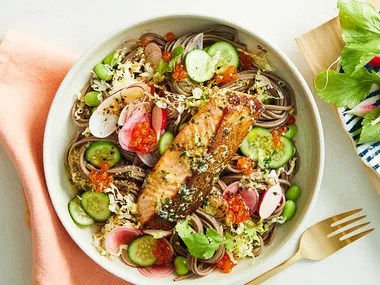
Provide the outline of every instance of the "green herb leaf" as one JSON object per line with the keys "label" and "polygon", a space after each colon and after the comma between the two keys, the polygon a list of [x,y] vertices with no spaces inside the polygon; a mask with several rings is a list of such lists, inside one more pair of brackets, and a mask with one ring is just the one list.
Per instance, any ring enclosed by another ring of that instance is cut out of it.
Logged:
{"label": "green herb leaf", "polygon": [[171,53],[173,57],[176,57],[182,55],[182,54],[184,51],[184,47],[183,45],[179,45],[173,49]]}
{"label": "green herb leaf", "polygon": [[380,53],[380,43],[379,39],[380,35],[380,15],[373,6],[367,3],[363,3],[358,0],[352,0],[348,2],[344,0],[339,0],[337,5],[340,10],[339,17],[343,33],[342,35],[343,39],[346,43],[346,45],[341,55],[341,62],[345,73],[351,74],[356,72],[371,60],[375,55]]}
{"label": "green herb leaf", "polygon": [[179,236],[186,245],[191,255],[198,258],[205,258],[207,259],[212,257],[219,247],[223,242],[223,238],[219,235],[217,231],[213,229],[207,229],[206,234],[201,233],[197,233],[189,226],[187,221],[184,221],[177,224],[175,228]]}
{"label": "green herb leaf", "polygon": [[159,78],[167,72],[172,72],[175,64],[184,51],[184,46],[180,45],[173,49],[171,53],[173,58],[168,62],[165,61],[161,59],[161,60],[155,71],[155,75],[154,76],[155,78]]}
{"label": "green herb leaf", "polygon": [[169,62],[167,71],[170,72],[172,72],[175,65],[181,55],[183,54],[184,50],[184,46],[180,45],[173,49],[171,53],[173,57]]}
{"label": "green herb leaf", "polygon": [[380,141],[380,123],[379,119],[380,115],[380,107],[374,109],[368,113],[367,114],[362,122],[362,127],[363,125],[362,131],[360,137],[359,143],[368,143],[378,141]]}
{"label": "green herb leaf", "polygon": [[225,238],[224,242],[226,250],[231,252],[233,249],[233,239],[231,235],[227,232],[225,234]]}
{"label": "green herb leaf", "polygon": [[[315,77],[314,81],[315,91],[317,95],[327,102],[332,103],[338,106],[353,108],[369,95],[372,84],[380,85],[380,76],[373,71],[369,72],[362,66],[355,74],[351,75],[344,73],[340,73],[333,71],[322,71]],[[326,87],[326,82],[328,83]]]}
{"label": "green herb leaf", "polygon": [[161,60],[159,64],[156,69],[156,74],[159,76],[161,76],[166,72],[168,65],[169,64],[161,59]]}
{"label": "green herb leaf", "polygon": [[207,228],[206,232],[206,236],[207,236],[210,242],[210,243],[214,243],[219,245],[223,243],[223,239],[222,237],[215,229],[211,228]]}
{"label": "green herb leaf", "polygon": [[[346,73],[350,74],[358,72],[358,70],[364,66],[370,61],[378,54],[380,54],[380,38],[364,43],[356,43],[356,42],[348,44],[345,46],[341,54],[341,63],[343,68]],[[380,37],[380,34],[377,36]]]}

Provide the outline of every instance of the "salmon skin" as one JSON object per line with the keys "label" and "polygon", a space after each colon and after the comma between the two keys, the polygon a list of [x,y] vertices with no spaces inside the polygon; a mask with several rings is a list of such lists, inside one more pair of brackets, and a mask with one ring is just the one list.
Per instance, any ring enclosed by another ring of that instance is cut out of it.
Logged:
{"label": "salmon skin", "polygon": [[196,211],[210,192],[218,179],[219,175],[225,168],[256,120],[264,110],[263,104],[251,95],[226,89],[220,89],[208,102],[188,123],[178,134],[172,143],[146,178],[139,195],[138,208],[140,215],[140,221],[143,228],[169,230],[173,228],[178,220],[182,220]]}

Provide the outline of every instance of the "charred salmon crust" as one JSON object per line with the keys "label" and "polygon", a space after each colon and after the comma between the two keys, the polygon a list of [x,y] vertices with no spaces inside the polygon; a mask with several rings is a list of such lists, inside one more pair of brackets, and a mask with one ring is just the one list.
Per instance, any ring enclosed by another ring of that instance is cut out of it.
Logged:
{"label": "charred salmon crust", "polygon": [[141,215],[140,221],[144,228],[169,230],[173,228],[176,222],[195,212],[210,192],[219,175],[223,171],[256,120],[262,113],[264,109],[262,104],[251,95],[222,89],[191,119],[189,123],[177,136],[169,148],[163,155],[152,171],[147,177],[142,188],[138,203],[139,211]]}

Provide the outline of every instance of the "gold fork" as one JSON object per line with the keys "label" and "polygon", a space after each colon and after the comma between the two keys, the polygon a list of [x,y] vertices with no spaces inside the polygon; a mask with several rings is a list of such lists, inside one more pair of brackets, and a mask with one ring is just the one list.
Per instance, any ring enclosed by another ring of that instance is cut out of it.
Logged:
{"label": "gold fork", "polygon": [[[364,236],[373,231],[374,228],[359,233],[347,238],[347,235],[371,223],[369,222],[364,223],[354,226],[350,226],[354,223],[366,217],[365,215],[351,219],[342,223],[337,223],[340,221],[362,211],[362,209],[356,209],[326,219],[312,226],[303,233],[300,240],[299,248],[296,254],[281,264],[246,284],[247,285],[256,285],[260,284],[300,259],[321,260],[336,252],[342,248]],[[348,228],[340,232],[336,232],[346,227]]]}

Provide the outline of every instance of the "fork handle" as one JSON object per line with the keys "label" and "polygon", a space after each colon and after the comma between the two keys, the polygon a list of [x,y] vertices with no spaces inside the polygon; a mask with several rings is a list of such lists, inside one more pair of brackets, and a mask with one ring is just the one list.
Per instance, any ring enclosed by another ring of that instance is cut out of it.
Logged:
{"label": "fork handle", "polygon": [[248,285],[258,285],[270,278],[281,271],[297,261],[303,258],[300,253],[300,251],[299,250],[296,254],[281,264],[263,274],[258,277],[247,283],[245,284]]}

